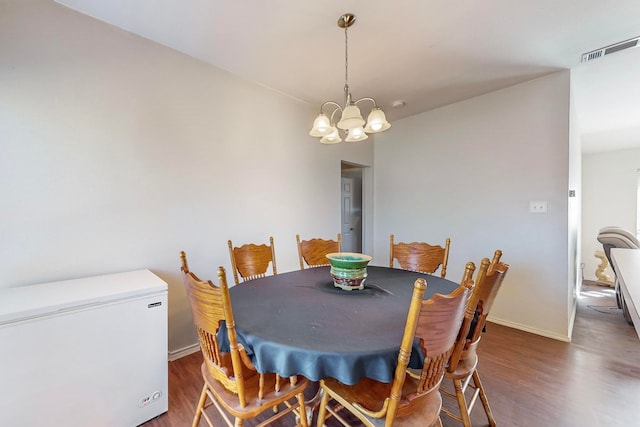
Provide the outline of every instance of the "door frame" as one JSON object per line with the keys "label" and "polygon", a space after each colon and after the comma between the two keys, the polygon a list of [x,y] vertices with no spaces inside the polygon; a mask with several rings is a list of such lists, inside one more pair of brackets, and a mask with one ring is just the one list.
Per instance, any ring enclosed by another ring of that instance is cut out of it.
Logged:
{"label": "door frame", "polygon": [[[341,173],[340,178],[345,177],[345,171],[352,169],[359,169],[361,173],[362,212],[361,243],[363,253],[373,256],[373,168],[369,166],[342,160],[341,163]],[[338,196],[341,206],[342,202],[342,190],[341,185],[342,179],[339,179],[340,184]],[[342,207],[340,207],[340,230],[342,222]]]}

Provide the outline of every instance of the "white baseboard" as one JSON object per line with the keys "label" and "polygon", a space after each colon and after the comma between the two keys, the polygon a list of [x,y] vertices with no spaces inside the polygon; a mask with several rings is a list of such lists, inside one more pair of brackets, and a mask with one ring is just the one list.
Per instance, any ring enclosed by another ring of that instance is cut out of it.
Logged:
{"label": "white baseboard", "polygon": [[199,342],[189,346],[179,349],[168,352],[168,360],[173,361],[185,356],[192,354],[200,350]]}
{"label": "white baseboard", "polygon": [[561,335],[544,330],[533,328],[520,324],[495,318],[488,316],[487,321],[504,326],[520,330],[538,335],[561,341],[566,342],[570,342],[571,340],[569,336]]}

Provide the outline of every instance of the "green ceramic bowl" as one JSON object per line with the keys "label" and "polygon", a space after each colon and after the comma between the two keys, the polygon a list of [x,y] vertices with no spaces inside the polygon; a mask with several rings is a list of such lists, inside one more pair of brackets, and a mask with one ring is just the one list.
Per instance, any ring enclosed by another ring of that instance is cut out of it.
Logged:
{"label": "green ceramic bowl", "polygon": [[356,289],[360,290],[364,288],[364,282],[367,276],[367,265],[372,258],[370,256],[358,253],[341,252],[339,253],[331,253],[326,255],[331,265],[330,273],[335,286],[347,290],[352,290]]}
{"label": "green ceramic bowl", "polygon": [[332,266],[337,268],[344,269],[361,269],[366,268],[367,264],[372,260],[372,257],[364,254],[359,253],[343,252],[339,252],[337,253],[330,253],[326,255],[327,258]]}

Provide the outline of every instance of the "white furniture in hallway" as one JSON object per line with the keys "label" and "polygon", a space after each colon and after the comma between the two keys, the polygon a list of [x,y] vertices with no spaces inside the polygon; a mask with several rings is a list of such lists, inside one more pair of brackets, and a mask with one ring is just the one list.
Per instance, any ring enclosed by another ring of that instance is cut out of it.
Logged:
{"label": "white furniture in hallway", "polygon": [[633,322],[637,334],[640,340],[640,319],[639,315],[640,301],[640,249],[612,248],[611,251],[612,262],[614,263],[617,276],[618,284],[626,302],[628,312]]}

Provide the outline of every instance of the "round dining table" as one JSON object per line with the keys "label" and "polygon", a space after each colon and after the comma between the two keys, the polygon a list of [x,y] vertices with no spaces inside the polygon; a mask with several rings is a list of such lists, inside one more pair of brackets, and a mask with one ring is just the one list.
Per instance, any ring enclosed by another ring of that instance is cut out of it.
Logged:
{"label": "round dining table", "polygon": [[[455,282],[435,276],[391,268],[368,266],[364,289],[347,291],[334,286],[329,267],[318,267],[278,274],[248,281],[229,288],[238,338],[260,373],[277,373],[282,376],[302,375],[314,381],[327,377],[333,377],[346,384],[355,385],[363,376],[382,382],[392,382],[415,279],[422,277],[428,282],[424,298],[428,300],[434,293],[449,294],[459,285]],[[412,353],[412,364],[416,361]]]}

